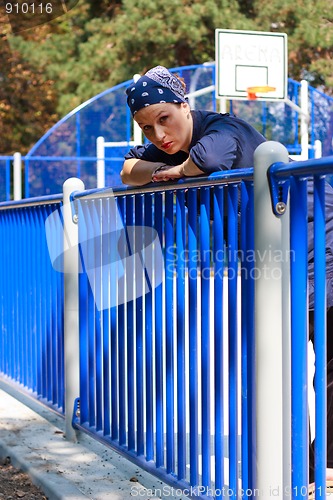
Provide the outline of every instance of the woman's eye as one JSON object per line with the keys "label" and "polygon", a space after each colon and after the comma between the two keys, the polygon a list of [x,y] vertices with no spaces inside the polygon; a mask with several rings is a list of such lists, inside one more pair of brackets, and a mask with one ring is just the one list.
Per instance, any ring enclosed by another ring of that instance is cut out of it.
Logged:
{"label": "woman's eye", "polygon": [[143,131],[146,132],[148,132],[151,128],[151,126],[147,125],[143,127]]}
{"label": "woman's eye", "polygon": [[161,119],[160,120],[162,123],[166,121],[168,117],[167,116],[163,116],[159,118]]}

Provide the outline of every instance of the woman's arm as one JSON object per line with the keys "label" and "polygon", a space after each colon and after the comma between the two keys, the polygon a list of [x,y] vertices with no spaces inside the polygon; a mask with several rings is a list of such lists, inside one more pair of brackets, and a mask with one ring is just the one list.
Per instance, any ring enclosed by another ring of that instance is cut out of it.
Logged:
{"label": "woman's arm", "polygon": [[121,179],[124,184],[135,186],[139,186],[147,184],[152,182],[152,175],[156,169],[160,167],[166,165],[161,162],[152,162],[144,160],[140,160],[135,158],[125,159],[122,170],[120,173]]}
{"label": "woman's arm", "polygon": [[205,173],[197,167],[193,161],[189,158],[181,164],[173,167],[171,166],[166,166],[157,172],[152,176],[152,180],[155,182],[163,181],[167,181],[181,178],[185,176],[190,177],[201,175],[205,175]]}

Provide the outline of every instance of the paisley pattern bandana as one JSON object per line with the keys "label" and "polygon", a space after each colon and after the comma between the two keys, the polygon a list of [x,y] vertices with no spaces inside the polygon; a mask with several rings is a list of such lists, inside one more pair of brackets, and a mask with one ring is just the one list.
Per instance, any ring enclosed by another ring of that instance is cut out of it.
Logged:
{"label": "paisley pattern bandana", "polygon": [[127,96],[127,102],[133,116],[142,108],[146,107],[153,104],[164,103],[176,103],[187,102],[185,96],[185,91],[180,80],[173,75],[163,66],[157,66],[152,68],[135,83],[129,86],[126,91]]}

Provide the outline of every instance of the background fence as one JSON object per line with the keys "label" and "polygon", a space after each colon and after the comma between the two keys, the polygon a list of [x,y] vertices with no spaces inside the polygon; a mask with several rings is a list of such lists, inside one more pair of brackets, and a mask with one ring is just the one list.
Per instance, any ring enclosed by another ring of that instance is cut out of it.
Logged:
{"label": "background fence", "polygon": [[[333,172],[333,157],[305,162],[276,164],[271,175],[277,217],[273,215],[266,177],[260,173],[266,192],[257,191],[260,200],[269,200],[263,211],[254,200],[252,170],[217,173],[207,178],[160,186],[152,185],[140,189],[94,190],[73,193],[69,210],[71,223],[78,230],[80,267],[78,278],[79,350],[69,352],[71,365],[80,375],[73,424],[124,453],[132,460],[170,484],[189,489],[205,498],[213,490],[217,496],[256,496],[257,489],[289,488],[293,498],[304,497],[304,488],[308,488],[308,429],[307,340],[308,336],[307,299],[307,213],[309,200],[306,195],[307,178],[315,178],[315,196],[324,207],[323,178]],[[0,204],[1,250],[1,374],[60,412],[72,421],[73,402],[68,406],[64,375],[65,359],[63,273],[68,255],[75,247],[68,231],[63,238],[62,200],[55,196]],[[316,436],[323,436],[317,443],[317,484],[323,487],[325,462],[325,368],[322,358],[316,383]],[[317,208],[314,213],[316,230],[314,246],[316,252],[315,279],[323,279],[325,226]],[[325,344],[325,282],[319,281],[319,297],[314,304],[320,346]],[[289,278],[284,290],[274,274],[269,280],[263,273],[267,263],[281,269],[281,263],[291,267],[291,304],[289,308]],[[292,248],[286,250],[296,257],[289,260],[279,246],[289,228],[289,207]],[[268,234],[275,225],[278,231],[258,251],[258,230]],[[264,169],[279,160],[273,145],[273,155],[264,155]],[[255,209],[265,216],[254,234]],[[290,203],[285,195],[291,179]],[[260,286],[264,299],[260,304],[258,293]],[[281,348],[281,334],[286,348]],[[286,162],[286,150],[281,159]]]}
{"label": "background fence", "polygon": [[[72,176],[76,176],[83,180],[87,189],[97,187],[96,178],[97,156],[97,137],[104,137],[105,141],[113,146],[105,149],[105,185],[115,187],[121,185],[119,174],[123,161],[123,157],[129,148],[128,144],[134,137],[132,120],[126,102],[125,90],[131,81],[126,81],[95,96],[72,111],[51,128],[30,150],[22,159],[24,163],[24,172],[23,191],[25,197],[61,193],[63,181]],[[288,102],[228,101],[226,109],[249,122],[270,140],[278,141],[286,146],[290,154],[300,154],[302,149],[301,113],[299,108],[301,83],[288,78]],[[309,86],[308,98],[309,120],[309,158],[314,157],[315,142],[320,141],[322,145],[322,156],[332,155],[333,117],[333,98],[326,95],[319,90]],[[184,78],[190,96],[190,105],[194,109],[220,110],[220,103],[215,97],[215,63],[180,67],[171,69]],[[5,175],[6,162],[11,161],[11,157],[0,159],[0,175]],[[9,176],[6,182],[10,184]]]}

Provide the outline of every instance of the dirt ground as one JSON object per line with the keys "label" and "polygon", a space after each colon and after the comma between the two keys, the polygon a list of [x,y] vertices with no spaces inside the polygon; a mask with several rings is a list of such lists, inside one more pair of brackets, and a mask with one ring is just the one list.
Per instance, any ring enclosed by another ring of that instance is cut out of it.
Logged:
{"label": "dirt ground", "polygon": [[16,500],[21,498],[25,500],[47,500],[47,498],[41,490],[32,483],[30,478],[27,473],[22,472],[11,465],[9,456],[6,458],[0,460],[0,499],[9,500]]}

